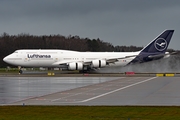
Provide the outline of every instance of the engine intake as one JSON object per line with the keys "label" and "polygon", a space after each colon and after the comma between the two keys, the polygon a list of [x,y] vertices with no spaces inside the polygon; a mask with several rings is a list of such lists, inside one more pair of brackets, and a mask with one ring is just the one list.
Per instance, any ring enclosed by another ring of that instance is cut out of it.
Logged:
{"label": "engine intake", "polygon": [[92,67],[99,68],[106,66],[106,61],[104,60],[93,60],[92,63]]}
{"label": "engine intake", "polygon": [[68,68],[70,70],[83,70],[83,64],[79,62],[78,63],[74,62],[73,63],[69,63]]}

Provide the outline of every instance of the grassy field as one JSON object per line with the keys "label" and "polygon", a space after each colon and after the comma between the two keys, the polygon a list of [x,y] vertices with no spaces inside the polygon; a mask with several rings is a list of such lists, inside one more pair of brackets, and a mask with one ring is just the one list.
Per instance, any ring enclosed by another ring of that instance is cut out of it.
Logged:
{"label": "grassy field", "polygon": [[133,106],[1,106],[0,109],[0,120],[179,120],[180,118],[180,107],[159,107]]}

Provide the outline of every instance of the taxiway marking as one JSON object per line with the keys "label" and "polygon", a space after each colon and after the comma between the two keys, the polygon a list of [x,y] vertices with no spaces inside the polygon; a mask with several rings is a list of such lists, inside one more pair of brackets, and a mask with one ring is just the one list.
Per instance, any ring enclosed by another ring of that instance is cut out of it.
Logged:
{"label": "taxiway marking", "polygon": [[[154,79],[158,77],[153,77],[148,79],[132,84],[121,88],[105,93],[100,95],[87,99],[81,101],[69,102],[58,102],[61,103],[82,103],[86,102],[99,98],[113,93],[127,88],[140,84]],[[56,100],[52,100],[51,102],[56,101],[59,99],[54,99]]]}

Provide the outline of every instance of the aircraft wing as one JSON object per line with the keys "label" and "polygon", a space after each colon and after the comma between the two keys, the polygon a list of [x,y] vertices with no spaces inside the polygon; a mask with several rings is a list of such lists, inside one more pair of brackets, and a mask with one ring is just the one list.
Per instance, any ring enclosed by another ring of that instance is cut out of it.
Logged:
{"label": "aircraft wing", "polygon": [[[68,63],[71,63],[75,61],[73,61],[59,61],[52,64],[55,65],[68,65]],[[91,61],[85,61],[87,62],[80,61],[76,61],[77,62],[83,63],[83,65],[87,66],[91,64],[93,62]]]}
{"label": "aircraft wing", "polygon": [[[129,56],[121,57],[117,57],[105,59],[106,62],[109,63],[114,63],[118,61],[120,59],[124,59],[132,57],[135,57],[139,55],[131,55]],[[93,62],[91,61],[86,61],[85,60],[84,65],[88,65],[87,66],[91,64]],[[101,60],[101,59],[100,58],[100,60]]]}
{"label": "aircraft wing", "polygon": [[120,59],[124,59],[132,57],[135,57],[139,55],[129,55],[131,56],[120,57],[118,58],[114,58],[106,59],[107,64],[108,63],[112,63],[116,62]]}
{"label": "aircraft wing", "polygon": [[59,61],[52,64],[55,65],[68,65],[66,64],[73,62],[71,61]]}
{"label": "aircraft wing", "polygon": [[[135,57],[139,55],[129,55],[131,56],[118,57],[120,58],[116,57],[117,58],[111,58],[105,59],[107,63],[112,63],[116,62],[120,59],[124,59],[132,57]],[[68,65],[68,63],[74,62],[72,61],[68,60],[70,61],[59,61],[52,64],[55,65]],[[77,62],[81,62],[84,64],[82,65],[88,66],[92,64],[92,60],[88,60],[90,61],[83,61],[85,62],[81,61],[75,61]],[[100,58],[100,60],[101,60],[101,59]]]}

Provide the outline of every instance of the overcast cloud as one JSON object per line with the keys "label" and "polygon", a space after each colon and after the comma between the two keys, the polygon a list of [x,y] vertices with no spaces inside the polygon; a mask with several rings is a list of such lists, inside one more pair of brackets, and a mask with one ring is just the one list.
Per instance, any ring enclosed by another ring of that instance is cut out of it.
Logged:
{"label": "overcast cloud", "polygon": [[127,45],[144,46],[166,29],[174,29],[175,32],[169,47],[176,50],[180,50],[179,44],[180,32],[180,0],[110,0],[45,0],[0,0],[0,34],[5,32],[11,35],[16,35],[22,33],[28,33],[34,35],[42,35],[59,34],[67,36],[70,35],[77,35],[84,38],[87,37],[91,39],[95,38],[99,38],[104,41],[111,43],[114,45]]}

